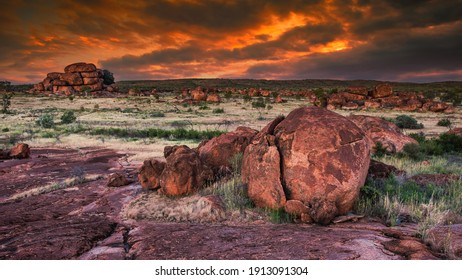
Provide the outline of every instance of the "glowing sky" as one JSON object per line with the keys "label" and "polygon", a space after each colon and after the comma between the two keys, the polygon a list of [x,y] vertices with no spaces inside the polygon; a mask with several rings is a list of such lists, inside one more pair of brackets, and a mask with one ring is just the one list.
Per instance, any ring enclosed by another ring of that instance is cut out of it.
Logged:
{"label": "glowing sky", "polygon": [[327,79],[367,79],[423,82],[427,81],[462,80],[462,0],[410,0],[404,1],[382,0],[302,0],[266,1],[192,0],[126,1],[100,0],[60,1],[25,0],[21,1],[2,1],[0,12],[0,79],[21,83],[34,83],[42,80],[48,72],[62,71],[65,66],[74,62],[90,62],[114,72],[116,80],[198,78]]}

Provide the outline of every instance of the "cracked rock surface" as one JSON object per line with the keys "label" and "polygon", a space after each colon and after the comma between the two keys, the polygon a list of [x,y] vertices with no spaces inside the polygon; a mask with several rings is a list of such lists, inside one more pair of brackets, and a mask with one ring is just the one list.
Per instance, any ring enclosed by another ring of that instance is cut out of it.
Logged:
{"label": "cracked rock surface", "polygon": [[368,140],[363,131],[345,117],[322,108],[314,107],[304,107],[292,111],[285,119],[279,118],[270,123],[259,133],[245,150],[242,169],[243,181],[248,184],[250,197],[258,206],[276,209],[282,208],[287,200],[299,200],[309,208],[309,215],[315,223],[328,224],[336,216],[345,214],[350,211],[359,194],[360,187],[364,184],[367,174],[370,158],[370,146]]}

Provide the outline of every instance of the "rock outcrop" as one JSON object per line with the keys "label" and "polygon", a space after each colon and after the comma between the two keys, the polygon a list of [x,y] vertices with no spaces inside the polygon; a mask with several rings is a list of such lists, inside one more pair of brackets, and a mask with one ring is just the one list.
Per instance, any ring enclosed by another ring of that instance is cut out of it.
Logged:
{"label": "rock outcrop", "polygon": [[[294,110],[285,119],[274,121],[262,130],[245,150],[242,171],[243,181],[248,184],[250,198],[261,207],[276,208],[282,208],[287,200],[296,200],[300,201],[309,208],[309,216],[317,223],[328,224],[335,216],[345,214],[350,211],[359,194],[360,187],[364,184],[367,174],[370,159],[369,155],[370,151],[369,141],[363,131],[346,118],[322,108],[312,107],[307,107]],[[265,194],[259,196],[259,192]]]}
{"label": "rock outcrop", "polygon": [[381,143],[382,147],[386,149],[387,152],[392,153],[400,152],[406,144],[416,143],[418,142],[414,139],[401,133],[401,131],[396,125],[392,123],[377,117],[368,116],[362,115],[352,115],[347,117],[366,133],[371,147],[374,148],[378,142]]}
{"label": "rock outcrop", "polygon": [[455,112],[453,106],[443,102],[427,99],[421,94],[413,92],[394,92],[391,86],[386,83],[376,85],[370,92],[366,87],[350,87],[341,92],[332,94],[327,99],[327,108],[331,110],[339,108],[347,110],[372,109],[392,109],[400,111],[438,112],[451,113]]}
{"label": "rock outcrop", "polygon": [[60,73],[56,72],[48,73],[46,78],[41,82],[35,85],[33,91],[36,92],[51,92],[57,94],[63,94],[68,95],[86,92],[91,92],[95,94],[103,93],[103,91],[112,92],[117,88],[112,84],[105,84],[104,73],[106,70],[98,69],[94,64],[90,63],[79,62],[66,66],[64,69],[64,73]]}

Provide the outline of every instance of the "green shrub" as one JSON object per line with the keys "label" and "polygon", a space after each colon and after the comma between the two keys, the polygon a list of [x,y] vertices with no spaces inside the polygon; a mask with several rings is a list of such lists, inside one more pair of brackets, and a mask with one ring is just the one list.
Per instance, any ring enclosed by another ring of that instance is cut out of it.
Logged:
{"label": "green shrub", "polygon": [[159,111],[154,111],[149,113],[149,117],[156,118],[161,117],[165,117],[165,114],[163,112]]}
{"label": "green shrub", "polygon": [[421,143],[425,142],[426,138],[424,133],[422,132],[418,133],[412,133],[408,135],[410,137],[414,139],[420,143]]}
{"label": "green shrub", "polygon": [[11,101],[10,101],[13,95],[12,93],[3,93],[2,96],[2,113],[5,114],[9,112],[9,108],[11,104]]}
{"label": "green shrub", "polygon": [[64,124],[68,124],[72,123],[76,121],[76,117],[73,111],[69,110],[66,110],[61,117],[61,123]]}
{"label": "green shrub", "polygon": [[255,109],[264,108],[266,107],[266,105],[263,99],[261,100],[259,100],[252,102],[252,108],[257,108]]}
{"label": "green shrub", "polygon": [[382,144],[381,142],[376,142],[373,150],[374,152],[373,156],[380,158],[387,154],[387,150],[386,149]]}
{"label": "green shrub", "polygon": [[439,143],[434,139],[430,140],[426,140],[420,143],[420,148],[422,153],[426,155],[436,156],[441,155],[445,152],[444,151],[440,143]]}
{"label": "green shrub", "polygon": [[48,114],[45,114],[41,116],[36,120],[36,124],[41,127],[44,128],[50,128],[54,127],[54,118],[52,115]]}
{"label": "green shrub", "polygon": [[443,151],[449,153],[454,152],[458,153],[462,153],[462,137],[454,134],[445,133],[440,135],[438,139],[436,141],[440,144]]}
{"label": "green shrub", "polygon": [[423,124],[419,123],[418,123],[416,119],[410,116],[406,115],[398,115],[394,121],[394,122],[399,128],[410,129],[420,129],[424,127]]}
{"label": "green shrub", "polygon": [[250,102],[252,99],[252,97],[248,95],[244,95],[243,98],[244,102]]}
{"label": "green shrub", "polygon": [[216,108],[215,110],[214,108],[212,112],[217,114],[221,114],[224,113],[224,109],[222,108]]}
{"label": "green shrub", "polygon": [[422,160],[424,157],[424,155],[419,144],[413,143],[408,143],[410,144],[406,144],[403,148],[402,153],[403,154],[408,157],[415,160]]}
{"label": "green shrub", "polygon": [[445,93],[442,97],[441,95],[441,100],[445,102],[453,102],[451,103],[455,106],[460,106],[462,103],[462,90],[458,89],[460,90],[453,90],[455,91]]}
{"label": "green shrub", "polygon": [[226,99],[230,99],[232,96],[232,92],[229,91],[225,93],[224,96]]}
{"label": "green shrub", "polygon": [[5,127],[6,128],[2,128],[2,132],[9,132],[9,128]]}
{"label": "green shrub", "polygon": [[449,119],[445,118],[440,120],[439,120],[437,124],[438,126],[449,127],[451,126],[451,121]]}
{"label": "green shrub", "polygon": [[103,82],[105,85],[109,85],[113,84],[115,80],[113,75],[114,74],[109,71],[105,69],[103,71]]}

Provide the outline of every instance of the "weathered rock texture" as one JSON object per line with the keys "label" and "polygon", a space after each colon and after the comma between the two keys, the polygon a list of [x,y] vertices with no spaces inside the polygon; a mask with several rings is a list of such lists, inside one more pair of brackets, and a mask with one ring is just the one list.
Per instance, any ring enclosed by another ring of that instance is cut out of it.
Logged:
{"label": "weathered rock texture", "polygon": [[258,131],[247,127],[238,127],[235,131],[226,133],[212,139],[200,145],[198,149],[201,160],[207,165],[213,169],[214,173],[218,175],[225,174],[232,169],[231,161],[236,154],[243,153],[247,146]]}
{"label": "weathered rock texture", "polygon": [[[370,159],[369,155],[370,151],[369,143],[363,131],[346,118],[322,108],[312,107],[307,107],[294,110],[285,119],[272,122],[259,133],[245,150],[242,171],[243,181],[248,184],[250,197],[261,207],[282,208],[287,200],[299,200],[309,208],[311,218],[318,223],[327,224],[337,215],[341,215],[350,211],[359,194],[359,188],[363,185],[366,178]],[[258,196],[259,191],[265,195]]]}
{"label": "weathered rock texture", "polygon": [[328,109],[334,109],[339,108],[347,110],[370,109],[378,109],[382,108],[387,109],[392,109],[402,111],[436,112],[453,113],[454,109],[453,106],[446,103],[427,99],[421,94],[413,92],[394,92],[392,88],[389,84],[383,83],[376,86],[370,91],[365,87],[350,87],[341,92],[332,94],[328,97],[327,102]]}
{"label": "weathered rock texture", "polygon": [[160,177],[160,188],[161,193],[171,196],[176,196],[193,193],[204,185],[208,181],[213,180],[213,173],[210,168],[209,168],[202,163],[196,150],[190,149],[189,147],[182,145],[184,146],[175,146],[166,153],[166,165]]}
{"label": "weathered rock texture", "polygon": [[143,189],[150,190],[154,190],[160,188],[160,177],[165,167],[165,162],[162,162],[155,159],[148,159],[150,160],[145,160],[142,166],[139,171],[138,176],[139,181]]}
{"label": "weathered rock texture", "polygon": [[401,131],[396,125],[392,123],[377,117],[368,116],[362,115],[352,115],[347,117],[365,132],[368,138],[370,146],[374,148],[378,142],[381,143],[382,147],[386,149],[387,152],[392,153],[399,152],[403,149],[406,144],[416,143],[418,142],[414,139],[401,133]]}
{"label": "weathered rock texture", "polygon": [[160,193],[170,196],[177,196],[194,193],[203,186],[206,182],[214,180],[214,174],[211,168],[202,162],[196,149],[191,149],[184,145],[179,146],[166,146],[164,149],[165,162],[154,159],[145,160],[138,173],[138,178],[143,188],[147,190],[159,190]]}
{"label": "weathered rock texture", "polygon": [[48,73],[46,78],[41,82],[35,85],[34,86],[34,92],[49,92],[69,95],[79,93],[85,91],[96,93],[100,93],[104,90],[107,90],[109,86],[111,87],[109,91],[114,89],[115,86],[105,85],[103,77],[103,70],[97,69],[95,65],[90,63],[79,62],[66,66],[63,73],[54,72]]}

